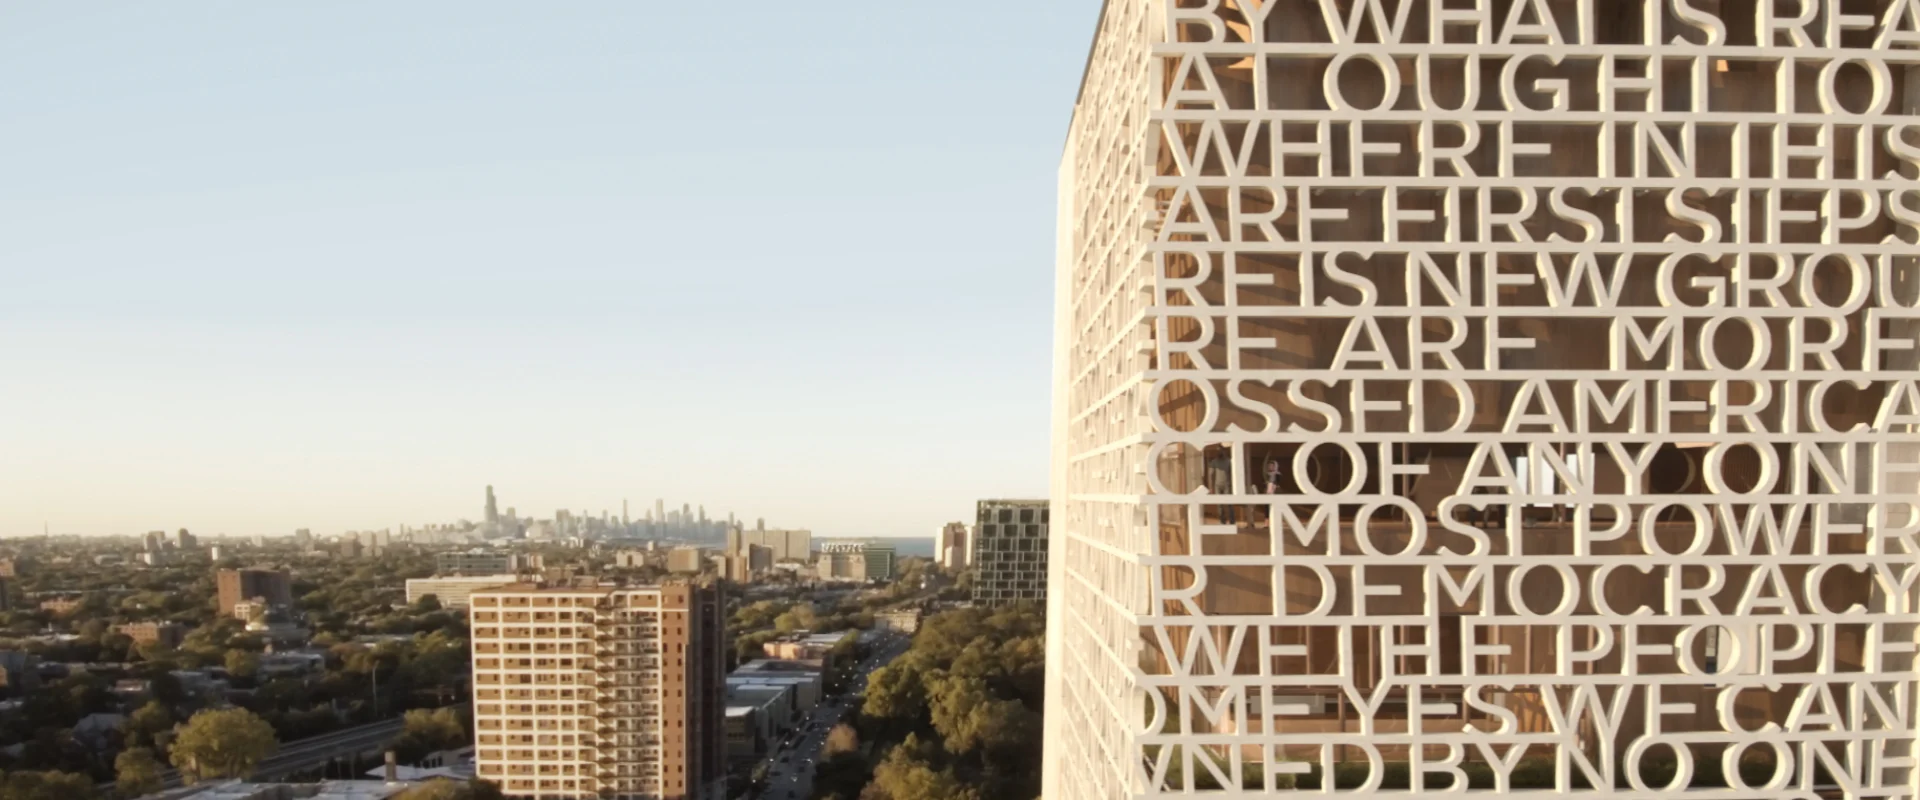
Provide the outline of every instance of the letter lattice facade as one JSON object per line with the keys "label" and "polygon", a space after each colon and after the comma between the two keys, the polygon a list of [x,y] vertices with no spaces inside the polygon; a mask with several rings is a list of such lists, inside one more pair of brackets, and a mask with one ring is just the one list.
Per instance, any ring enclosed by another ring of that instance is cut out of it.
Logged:
{"label": "letter lattice facade", "polygon": [[1541,792],[1599,797],[1914,797],[1920,532],[1920,0],[1107,0],[1088,62],[1061,168],[1046,780],[1047,800],[1301,793]]}

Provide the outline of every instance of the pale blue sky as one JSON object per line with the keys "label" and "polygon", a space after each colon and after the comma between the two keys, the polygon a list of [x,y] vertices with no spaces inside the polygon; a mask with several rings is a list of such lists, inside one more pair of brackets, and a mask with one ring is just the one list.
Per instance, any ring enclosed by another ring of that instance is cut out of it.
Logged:
{"label": "pale blue sky", "polygon": [[977,0],[973,2],[443,2],[8,3],[0,6],[0,534],[133,532],[183,526],[205,534],[331,532],[477,517],[485,483],[523,513],[689,502],[832,535],[928,535],[940,523],[969,516],[976,497],[1045,495],[1055,169],[1099,0]]}

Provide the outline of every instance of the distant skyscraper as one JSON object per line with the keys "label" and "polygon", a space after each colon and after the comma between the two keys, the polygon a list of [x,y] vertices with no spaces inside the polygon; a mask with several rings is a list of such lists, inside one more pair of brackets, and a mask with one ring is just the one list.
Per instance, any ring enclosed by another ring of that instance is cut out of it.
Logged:
{"label": "distant skyscraper", "polygon": [[656,523],[663,524],[667,521],[667,517],[664,503],[664,499],[657,499],[654,511],[653,519]]}
{"label": "distant skyscraper", "polygon": [[982,500],[977,503],[976,520],[971,536],[965,537],[968,549],[966,560],[974,570],[973,599],[976,605],[989,606],[1022,601],[1045,602],[1048,583],[1048,552],[1050,507],[1048,500]]}
{"label": "distant skyscraper", "polygon": [[970,562],[968,524],[961,522],[950,522],[940,528],[935,538],[936,547],[935,558],[938,565],[951,570],[958,570],[966,568]]}
{"label": "distant skyscraper", "polygon": [[486,492],[484,514],[485,520],[489,525],[496,524],[499,520],[499,516],[498,509],[493,487],[490,485],[486,487]]}

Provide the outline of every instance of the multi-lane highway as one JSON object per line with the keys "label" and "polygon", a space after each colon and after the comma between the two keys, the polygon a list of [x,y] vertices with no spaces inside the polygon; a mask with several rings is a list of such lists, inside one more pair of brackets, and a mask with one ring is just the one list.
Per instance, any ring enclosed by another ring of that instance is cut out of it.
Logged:
{"label": "multi-lane highway", "polygon": [[855,666],[841,696],[825,700],[809,714],[795,731],[791,745],[778,748],[769,756],[772,763],[765,788],[760,795],[760,800],[802,800],[811,794],[814,770],[818,764],[827,734],[848,712],[853,696],[864,694],[868,678],[874,670],[890,662],[905,652],[910,644],[910,637],[898,634],[888,634],[867,658]]}

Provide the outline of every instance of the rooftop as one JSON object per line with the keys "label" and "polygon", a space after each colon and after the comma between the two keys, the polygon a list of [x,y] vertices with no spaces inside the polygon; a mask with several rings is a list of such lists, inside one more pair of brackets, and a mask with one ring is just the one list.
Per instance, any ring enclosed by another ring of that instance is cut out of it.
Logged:
{"label": "rooftop", "polygon": [[450,575],[407,579],[408,583],[419,582],[469,582],[502,581],[516,585],[533,585],[521,583],[519,575],[512,573],[480,576]]}
{"label": "rooftop", "polygon": [[821,678],[818,672],[797,672],[781,673],[766,673],[731,674],[724,679],[729,687],[758,685],[765,686],[787,686],[811,683]]}
{"label": "rooftop", "polygon": [[349,780],[333,780],[316,783],[250,783],[238,780],[185,787],[147,796],[146,800],[385,800],[417,785],[417,781]]}
{"label": "rooftop", "polygon": [[776,659],[756,659],[739,665],[733,675],[756,674],[786,674],[819,673],[819,667],[805,662]]}
{"label": "rooftop", "polygon": [[589,586],[548,586],[543,584],[530,582],[520,582],[492,587],[473,592],[475,596],[490,595],[561,595],[598,597],[611,595],[617,593],[634,593],[659,592],[663,587],[655,585],[623,585],[606,583]]}

